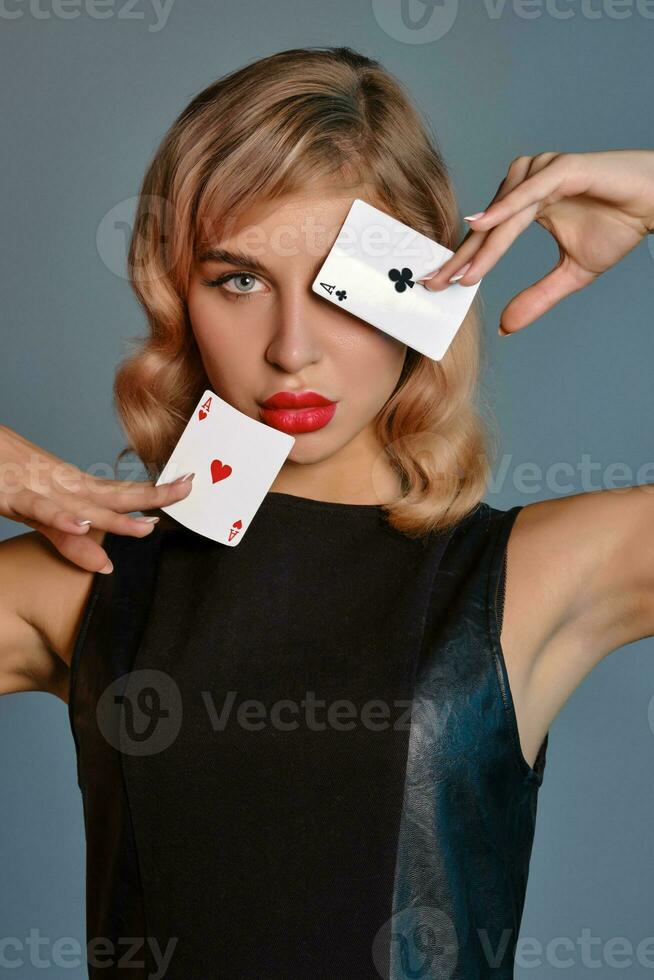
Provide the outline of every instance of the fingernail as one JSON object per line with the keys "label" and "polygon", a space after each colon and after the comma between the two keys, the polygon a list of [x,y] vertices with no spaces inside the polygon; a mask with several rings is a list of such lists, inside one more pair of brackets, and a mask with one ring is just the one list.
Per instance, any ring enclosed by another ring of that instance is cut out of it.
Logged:
{"label": "fingernail", "polygon": [[432,288],[430,284],[431,279],[436,276],[442,267],[443,266],[439,266],[431,271],[428,275],[417,280],[415,280],[430,290]]}
{"label": "fingernail", "polygon": [[99,571],[103,574],[107,574],[113,571],[113,565],[111,561],[108,561]]}
{"label": "fingernail", "polygon": [[89,519],[77,519],[76,518],[75,523],[80,526],[91,524],[91,520]]}
{"label": "fingernail", "polygon": [[134,518],[134,520],[144,523],[155,523],[159,521],[159,517],[155,516],[139,516]]}
{"label": "fingernail", "polygon": [[181,483],[193,478],[195,475],[194,471],[193,473],[188,473],[178,478],[174,481],[171,481],[175,484]]}
{"label": "fingernail", "polygon": [[473,214],[469,216],[464,216],[464,220],[468,221],[472,221],[477,219],[483,216],[486,212],[485,210],[480,212]]}
{"label": "fingernail", "polygon": [[449,282],[452,283],[456,282],[462,278],[468,270],[473,263],[469,262],[462,266],[458,273],[449,279]]}
{"label": "fingernail", "polygon": [[503,329],[502,325],[500,324],[498,329],[498,333],[502,336],[508,336],[509,332]]}

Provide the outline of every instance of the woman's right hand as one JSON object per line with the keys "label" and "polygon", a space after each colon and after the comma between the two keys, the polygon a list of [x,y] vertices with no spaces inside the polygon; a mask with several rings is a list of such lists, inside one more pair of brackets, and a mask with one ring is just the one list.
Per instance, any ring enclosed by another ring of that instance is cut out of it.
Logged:
{"label": "woman's right hand", "polygon": [[111,572],[111,564],[104,549],[87,534],[90,527],[100,528],[113,533],[144,537],[152,531],[156,523],[144,517],[131,517],[128,512],[154,510],[187,497],[192,485],[192,478],[155,486],[152,481],[126,481],[106,479],[92,476],[42,449],[6,426],[0,426],[0,515],[25,524],[44,534],[64,557],[88,571]]}

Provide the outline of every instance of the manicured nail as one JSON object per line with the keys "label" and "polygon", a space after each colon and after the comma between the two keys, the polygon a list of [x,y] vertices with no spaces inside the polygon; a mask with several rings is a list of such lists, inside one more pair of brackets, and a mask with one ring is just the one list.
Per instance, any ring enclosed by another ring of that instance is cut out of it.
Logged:
{"label": "manicured nail", "polygon": [[76,518],[75,523],[80,526],[86,525],[90,525],[92,520],[88,519],[77,519]]}
{"label": "manicured nail", "polygon": [[155,516],[139,516],[134,518],[134,520],[144,523],[149,523],[153,524],[159,521],[159,517]]}
{"label": "manicured nail", "polygon": [[449,279],[449,282],[452,283],[456,282],[462,278],[473,263],[469,262],[462,266],[458,273]]}
{"label": "manicured nail", "polygon": [[469,221],[470,221],[476,220],[483,216],[486,212],[485,210],[480,212],[473,214],[469,216],[464,216],[464,220]]}
{"label": "manicured nail", "polygon": [[498,333],[502,336],[508,336],[509,332],[503,329],[501,323],[498,329]]}
{"label": "manicured nail", "polygon": [[437,275],[440,270],[443,266],[439,266],[420,279],[415,280],[427,288],[431,288],[429,284],[430,280]]}
{"label": "manicured nail", "polygon": [[103,574],[107,574],[113,571],[113,565],[111,561],[108,561],[99,571]]}
{"label": "manicured nail", "polygon": [[188,473],[180,477],[173,481],[171,485],[181,483],[193,478],[195,475],[194,471],[193,473]]}

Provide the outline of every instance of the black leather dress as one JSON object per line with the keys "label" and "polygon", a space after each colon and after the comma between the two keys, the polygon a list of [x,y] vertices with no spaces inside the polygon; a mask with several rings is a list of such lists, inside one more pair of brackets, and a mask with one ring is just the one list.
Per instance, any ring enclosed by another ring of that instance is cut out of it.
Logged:
{"label": "black leather dress", "polygon": [[87,957],[90,977],[258,980],[336,980],[512,978],[548,736],[532,769],[523,756],[499,635],[506,543],[519,506],[503,512],[481,502],[453,531],[412,540],[389,527],[380,506],[329,503],[269,491],[238,547],[228,548],[167,521],[142,540],[108,533],[104,541],[115,571],[95,577],[73,652],[70,709],[87,842]]}

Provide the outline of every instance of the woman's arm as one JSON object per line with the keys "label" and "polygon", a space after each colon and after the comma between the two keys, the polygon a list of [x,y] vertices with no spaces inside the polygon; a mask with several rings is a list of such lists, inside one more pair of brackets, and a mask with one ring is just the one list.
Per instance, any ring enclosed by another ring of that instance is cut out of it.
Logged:
{"label": "woman's arm", "polygon": [[579,684],[608,653],[654,633],[654,486],[595,491],[531,503],[518,514],[508,539],[506,591],[501,639],[517,713],[523,752],[531,761],[554,719]]}
{"label": "woman's arm", "polygon": [[[601,659],[612,651],[654,633],[654,485],[584,493],[528,504],[516,518],[507,545],[506,595],[501,638],[514,692],[525,753],[532,758],[551,722],[574,689]],[[633,249],[654,229],[654,150],[621,150],[591,153],[546,153],[514,159],[491,204],[480,216],[468,219],[473,227],[455,253],[425,285],[435,289],[445,288],[453,274],[464,273],[458,281],[465,287],[479,281],[533,220],[553,235],[559,249],[559,262],[548,274],[516,295],[505,307],[500,320],[508,335],[518,332],[571,293],[584,288]]]}
{"label": "woman's arm", "polygon": [[511,588],[520,603],[525,620],[522,632],[531,636],[533,645],[546,648],[564,637],[566,649],[573,651],[585,674],[612,650],[654,634],[654,484],[588,492],[533,503],[526,506],[516,520],[509,542],[509,561],[513,570]]}
{"label": "woman's arm", "polygon": [[[513,546],[522,581],[513,588],[522,594],[522,611],[530,619],[540,658],[565,634],[564,650],[575,651],[575,662],[568,667],[576,675],[589,670],[610,651],[654,633],[654,485],[589,492],[530,505],[516,524]],[[620,260],[654,228],[654,151],[644,149],[575,154],[544,153],[534,157],[518,157],[512,164],[495,197],[462,245],[434,278],[436,288],[464,262],[471,262],[460,283],[474,283],[489,270],[533,219],[555,237],[561,259],[549,274],[514,297],[501,315],[504,327],[512,334],[531,323],[571,292],[580,290]],[[528,613],[526,588],[546,601]]]}
{"label": "woman's arm", "polygon": [[[0,426],[0,515],[37,529],[0,543],[0,695],[22,691],[47,691],[67,700],[69,668],[73,644],[95,572],[103,571],[108,558],[102,546],[106,532],[142,537],[152,532],[154,525],[125,513],[133,510],[157,509],[184,498],[191,489],[191,480],[154,486],[151,482],[128,482],[95,478],[47,452],[5,426]],[[81,526],[74,521],[85,518],[91,522]]]}
{"label": "woman's arm", "polygon": [[[25,691],[42,691],[54,694],[68,703],[69,670],[74,643],[95,574],[62,560],[51,543],[37,532],[28,532],[0,543],[0,695]],[[106,531],[92,527],[87,533],[98,545],[102,545]]]}

